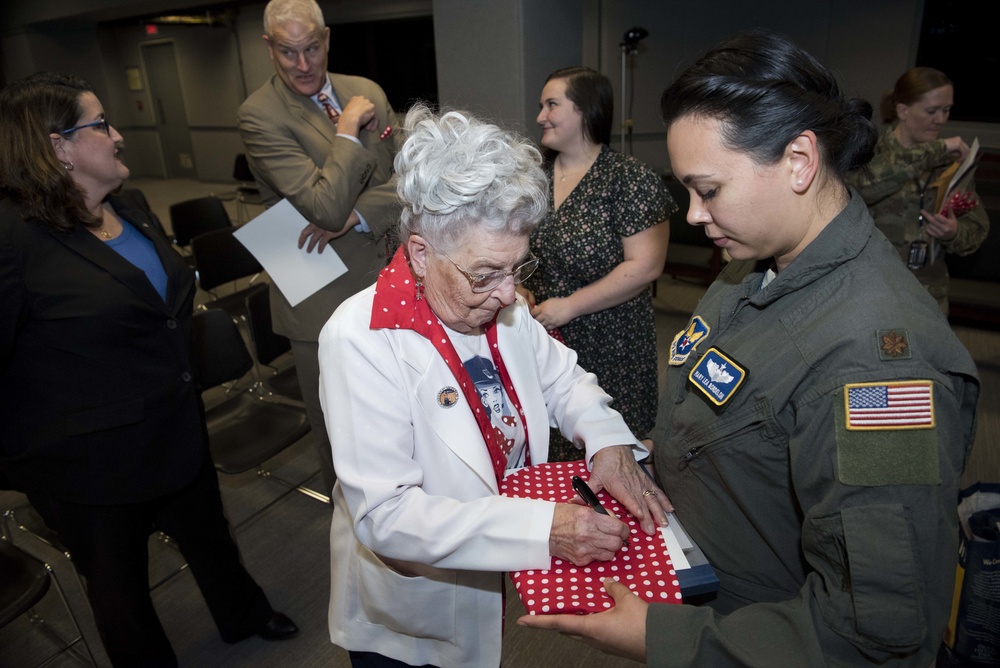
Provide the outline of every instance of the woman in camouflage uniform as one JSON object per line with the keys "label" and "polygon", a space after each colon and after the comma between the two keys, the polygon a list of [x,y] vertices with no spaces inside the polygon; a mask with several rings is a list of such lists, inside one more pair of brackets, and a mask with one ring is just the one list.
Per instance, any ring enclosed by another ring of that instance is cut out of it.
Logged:
{"label": "woman in camouflage uniform", "polygon": [[934,211],[936,192],[933,184],[954,161],[963,161],[970,149],[959,135],[939,140],[940,129],[947,122],[953,103],[954,92],[952,83],[942,72],[928,67],[916,67],[904,73],[883,97],[880,110],[883,122],[890,124],[881,137],[869,169],[854,173],[848,182],[859,189],[877,226],[889,239],[916,276],[935,298],[944,312],[948,312],[948,271],[943,257],[944,252],[966,255],[976,251],[988,234],[989,219],[975,192],[973,181],[964,191],[974,203],[967,207],[944,206],[943,211]]}

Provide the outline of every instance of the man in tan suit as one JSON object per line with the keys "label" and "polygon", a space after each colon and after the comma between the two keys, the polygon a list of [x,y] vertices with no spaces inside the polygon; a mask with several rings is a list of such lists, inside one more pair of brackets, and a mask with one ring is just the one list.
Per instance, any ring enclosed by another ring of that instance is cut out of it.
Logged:
{"label": "man in tan suit", "polygon": [[238,120],[249,163],[268,205],[285,198],[310,222],[303,230],[298,243],[303,252],[322,252],[329,245],[347,265],[348,272],[293,308],[274,284],[270,289],[274,331],[290,338],[298,375],[321,459],[325,490],[328,496],[335,481],[329,442],[319,401],[317,343],[321,328],[343,300],[374,282],[386,259],[385,235],[397,221],[400,211],[391,174],[398,138],[391,108],[381,87],[365,78],[327,73],[330,31],[315,0],[271,0],[265,8],[263,37],[276,72],[263,86],[249,96],[239,109]]}

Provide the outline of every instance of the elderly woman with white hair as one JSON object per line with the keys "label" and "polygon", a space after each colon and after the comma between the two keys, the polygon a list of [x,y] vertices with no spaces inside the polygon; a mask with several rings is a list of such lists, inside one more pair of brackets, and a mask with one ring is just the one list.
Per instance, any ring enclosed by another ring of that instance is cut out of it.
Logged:
{"label": "elderly woman with white hair", "polygon": [[[458,111],[437,116],[419,105],[406,115],[407,140],[395,160],[402,210],[399,250],[373,286],[344,302],[320,335],[321,391],[337,474],[331,532],[330,638],[350,652],[353,666],[496,666],[500,664],[503,571],[547,568],[553,556],[581,565],[612,558],[629,534],[626,524],[582,505],[500,497],[499,484],[507,471],[547,460],[549,424],[586,449],[594,491],[605,489],[626,505],[648,535],[665,522],[669,503],[662,492],[648,493],[650,485],[637,460],[647,456],[592,375],[576,365],[576,354],[547,334],[514,289],[538,264],[529,251],[529,235],[546,212],[547,186],[538,151],[525,140]],[[508,411],[492,411],[475,387],[485,374],[499,381]]]}

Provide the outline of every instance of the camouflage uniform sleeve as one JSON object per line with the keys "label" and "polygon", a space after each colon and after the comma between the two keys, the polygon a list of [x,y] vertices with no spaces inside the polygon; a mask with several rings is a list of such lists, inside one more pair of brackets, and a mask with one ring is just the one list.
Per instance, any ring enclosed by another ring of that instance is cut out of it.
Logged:
{"label": "camouflage uniform sleeve", "polygon": [[959,255],[967,255],[977,251],[988,235],[990,222],[986,211],[982,204],[981,198],[976,195],[974,185],[968,190],[976,197],[977,205],[974,209],[958,217],[958,229],[955,237],[949,241],[941,243],[947,252]]}
{"label": "camouflage uniform sleeve", "polygon": [[889,197],[914,180],[919,175],[948,162],[948,152],[943,140],[922,143],[910,148],[903,148],[896,141],[891,148],[884,139],[878,145],[876,154],[867,167],[850,173],[847,178],[848,184],[858,189],[866,204],[871,206]]}

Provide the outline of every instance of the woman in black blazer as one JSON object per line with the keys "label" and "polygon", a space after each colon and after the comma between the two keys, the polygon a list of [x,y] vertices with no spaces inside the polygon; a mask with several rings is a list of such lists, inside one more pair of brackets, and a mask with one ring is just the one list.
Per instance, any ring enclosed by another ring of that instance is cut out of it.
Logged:
{"label": "woman in black blazer", "polygon": [[223,512],[217,478],[209,454],[200,394],[191,369],[191,319],[194,288],[192,273],[141,212],[130,209],[111,195],[130,173],[118,156],[122,141],[88,84],[75,77],[40,73],[0,90],[0,478],[23,493],[70,550],[78,570],[86,579],[89,599],[108,654],[115,665],[176,666],[176,658],[154,610],[148,587],[148,537],[154,526],[176,539],[206,600],[224,641],[235,642],[256,634],[272,640],[292,637],[298,629],[288,618],[272,609],[265,595],[243,567]]}

